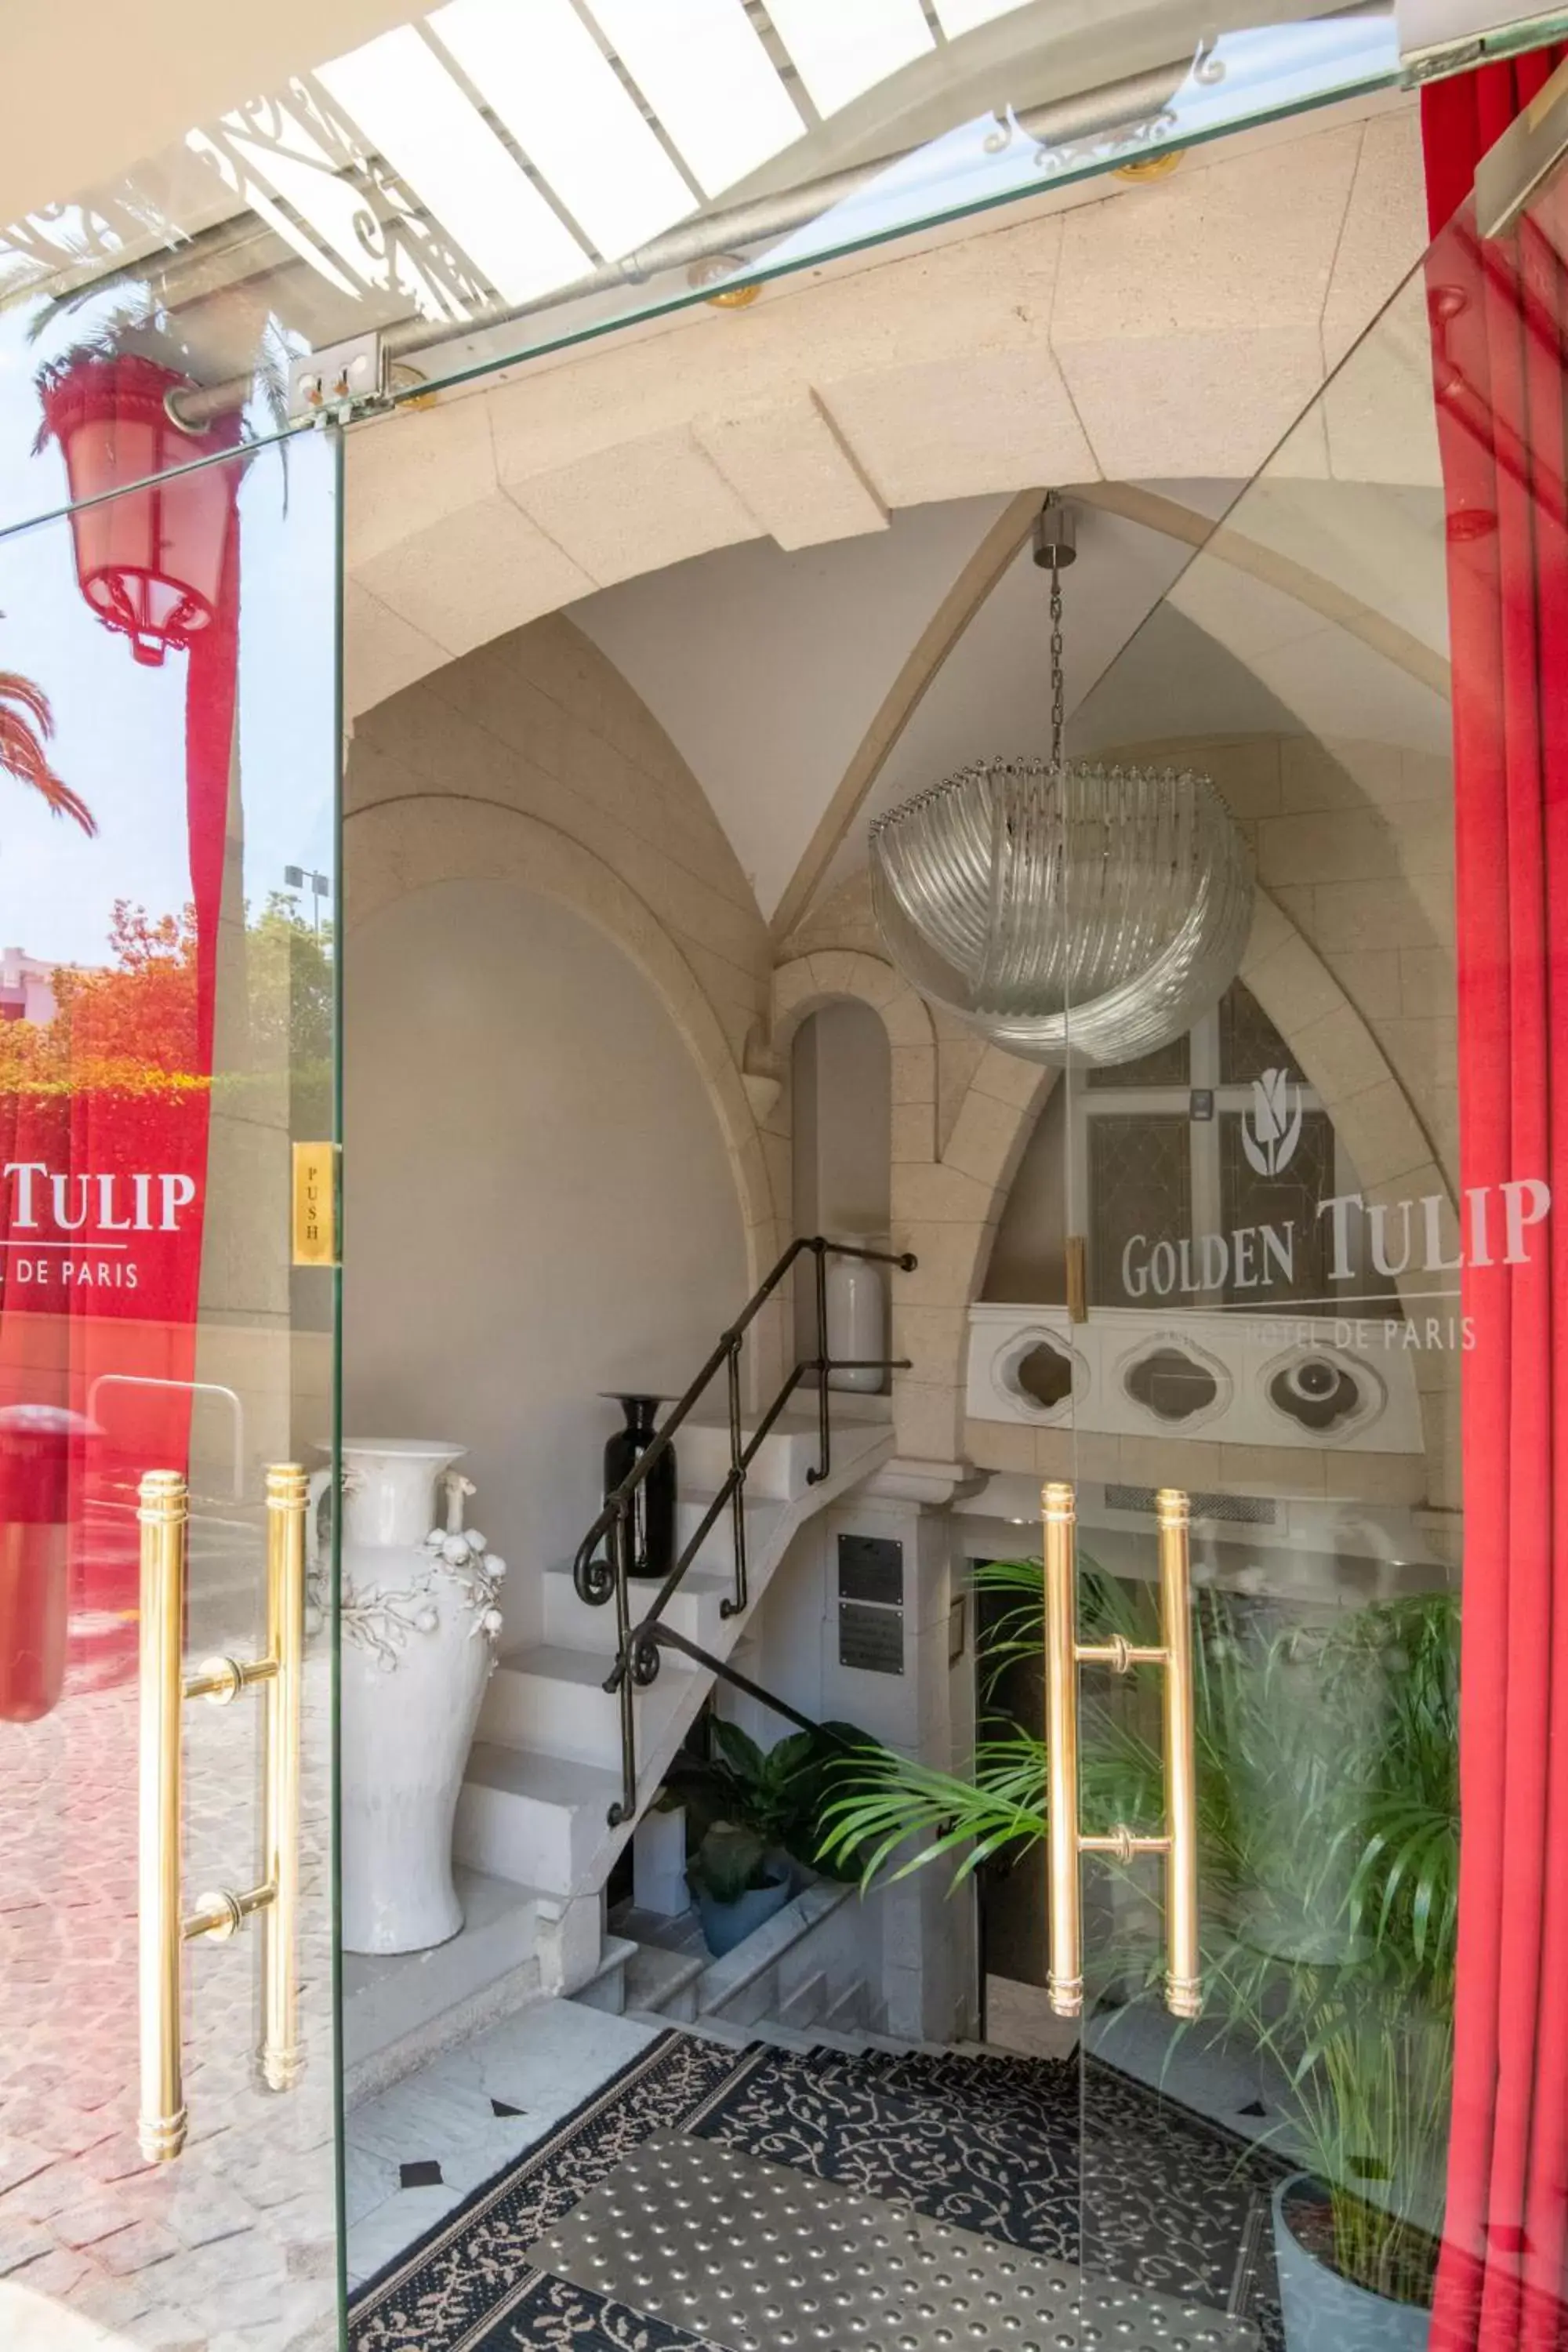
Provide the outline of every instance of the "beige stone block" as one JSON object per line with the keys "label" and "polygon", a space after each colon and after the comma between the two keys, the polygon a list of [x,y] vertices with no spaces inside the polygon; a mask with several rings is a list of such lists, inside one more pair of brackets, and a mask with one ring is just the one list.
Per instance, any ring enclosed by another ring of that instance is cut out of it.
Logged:
{"label": "beige stone block", "polygon": [[1403,878],[1393,876],[1380,882],[1343,881],[1325,884],[1313,890],[1311,926],[1315,942],[1330,960],[1340,950],[1431,945],[1435,937],[1432,927],[1412,888]]}
{"label": "beige stone block", "polygon": [[1252,919],[1241,969],[1244,977],[1293,939],[1295,934],[1281,908],[1268,891],[1259,888],[1255,892]]}
{"label": "beige stone block", "polygon": [[408,535],[357,567],[354,577],[374,597],[453,656],[589,593],[596,580],[499,489],[458,512]]}
{"label": "beige stone block", "polygon": [[[1319,327],[1362,150],[1360,127],[1335,127],[1292,144],[1287,156],[1272,150],[1229,155],[1212,172],[1184,172],[1110,201],[1082,206],[1066,215],[1052,324],[1056,348],[1101,338],[1110,320],[1152,340],[1185,334],[1217,336],[1229,331]],[[1134,373],[1128,390],[1144,390]]]}
{"label": "beige stone block", "polygon": [[1286,814],[1358,809],[1389,814],[1402,807],[1405,800],[1405,773],[1401,751],[1396,745],[1343,739],[1322,740],[1312,736],[1296,736],[1282,740],[1282,796]]}
{"label": "beige stone block", "polygon": [[695,436],[743,503],[783,549],[791,550],[886,528],[889,516],[818,395],[808,389],[698,417]]}
{"label": "beige stone block", "polygon": [[1247,984],[1282,1034],[1289,1041],[1304,1027],[1342,1007],[1343,990],[1310,945],[1298,934],[1289,938],[1259,961],[1247,965]]}
{"label": "beige stone block", "polygon": [[[1033,1441],[1033,1470],[1043,1480],[1055,1480],[1076,1484],[1079,1476],[1079,1453],[1074,1433],[1068,1428],[1042,1428],[1030,1432]],[[1024,1531],[1020,1530],[1020,1551],[1032,1548],[1033,1536],[1028,1546],[1023,1540]]]}
{"label": "beige stone block", "polygon": [[1394,1079],[1384,1077],[1368,1088],[1341,1099],[1334,1108],[1334,1124],[1363,1187],[1376,1187],[1426,1167],[1430,1156],[1426,1135],[1403,1089]]}
{"label": "beige stone block", "polygon": [[977,1259],[985,1244],[985,1235],[971,1226],[900,1219],[894,1204],[892,1246],[896,1252],[912,1252],[919,1261],[915,1269],[898,1277],[901,1300],[912,1306],[966,1307],[972,1296]]}
{"label": "beige stone block", "polygon": [[1335,974],[1354,1006],[1374,1028],[1384,1020],[1400,1016],[1403,1003],[1400,950],[1370,949],[1344,951],[1336,961]]}
{"label": "beige stone block", "polygon": [[903,1295],[904,1276],[892,1276],[891,1337],[893,1356],[910,1358],[910,1379],[920,1385],[951,1386],[964,1380],[968,1348],[968,1321],[965,1308],[913,1305]]}
{"label": "beige stone block", "polygon": [[935,1038],[931,1016],[922,1000],[910,989],[904,987],[889,998],[879,1008],[890,1040],[895,1046],[921,1047],[934,1052]]}
{"label": "beige stone block", "polygon": [[1331,1109],[1344,1097],[1365,1090],[1387,1076],[1387,1066],[1374,1038],[1358,1013],[1348,1005],[1300,1028],[1290,1041],[1300,1057],[1302,1072]]}
{"label": "beige stone block", "polygon": [[355,719],[438,667],[450,658],[445,647],[399,613],[377,600],[363,583],[349,575],[343,586],[343,692],[345,713]]}
{"label": "beige stone block", "polygon": [[1260,821],[1258,842],[1258,877],[1268,887],[1277,882],[1295,885],[1377,881],[1394,877],[1401,864],[1388,823],[1379,814],[1347,808],[1337,812],[1285,816]]}
{"label": "beige stone block", "polygon": [[350,436],[343,471],[344,561],[350,572],[403,541],[486,499],[498,488],[489,403],[482,394],[441,396],[430,409],[402,408]]}
{"label": "beige stone block", "polygon": [[994,1047],[988,1049],[971,1081],[975,1091],[1026,1109],[1035,1118],[1059,1076],[1059,1072]]}
{"label": "beige stone block", "polygon": [[916,1459],[952,1461],[958,1458],[963,1424],[962,1391],[952,1386],[923,1386],[896,1375],[893,1391],[893,1418],[897,1453]]}
{"label": "beige stone block", "polygon": [[920,1102],[931,1104],[934,1108],[936,1093],[934,1051],[928,1045],[895,1045],[889,1050],[891,1097],[893,1104]]}
{"label": "beige stone block", "polygon": [[819,992],[809,958],[798,958],[775,966],[773,977],[772,989],[774,1017],[777,1023],[816,999]]}
{"label": "beige stone block", "polygon": [[943,1163],[990,1187],[997,1186],[1026,1137],[1030,1124],[1016,1108],[972,1090],[967,1094],[943,1152]]}
{"label": "beige stone block", "polygon": [[1221,1491],[1262,1495],[1282,1498],[1321,1496],[1325,1490],[1321,1449],[1314,1446],[1290,1447],[1222,1443],[1219,1448],[1220,1462],[1216,1483]]}
{"label": "beige stone block", "polygon": [[553,472],[534,472],[518,465],[518,452],[503,448],[500,459],[503,486],[521,508],[594,585],[604,585],[759,536],[758,523],[688,430],[677,430],[622,442]]}
{"label": "beige stone block", "polygon": [[1215,1486],[1221,1475],[1221,1448],[1217,1443],[1189,1437],[1173,1438],[1122,1435],[1118,1442],[1119,1477],[1130,1483],[1158,1486],[1171,1484],[1190,1490]]}
{"label": "beige stone block", "polygon": [[1424,1498],[1427,1484],[1427,1468],[1425,1454],[1396,1454],[1344,1449],[1326,1451],[1323,1461],[1326,1492],[1330,1497],[1353,1498],[1383,1506],[1416,1505]]}
{"label": "beige stone block", "polygon": [[1173,763],[1196,766],[1212,775],[1227,805],[1239,819],[1249,820],[1279,813],[1281,806],[1280,746],[1277,738],[1206,740],[1202,745],[1178,748]]}
{"label": "beige stone block", "polygon": [[970,1419],[964,1423],[964,1450],[969,1459],[978,1466],[997,1472],[1035,1475],[1037,1433],[1032,1426],[1020,1423]]}
{"label": "beige stone block", "polygon": [[905,1219],[980,1226],[991,1221],[995,1205],[994,1188],[950,1166],[900,1163],[893,1180],[895,1216]]}
{"label": "beige stone block", "polygon": [[1092,448],[1094,470],[1109,479],[1156,479],[1188,473],[1250,474],[1258,470],[1314,396],[1321,383],[1321,345],[1316,322],[1263,330],[1240,326],[1224,331],[1110,333],[1094,341],[1055,345],[1064,378]]}
{"label": "beige stone block", "polygon": [[821,397],[879,501],[893,508],[1014,489],[1020,484],[1092,479],[1100,468],[1043,332],[1037,332],[1027,350],[946,354],[939,361],[819,376]]}
{"label": "beige stone block", "polygon": [[928,1103],[899,1103],[892,1106],[890,1144],[892,1163],[929,1164],[933,1159],[935,1140],[933,1106]]}
{"label": "beige stone block", "polygon": [[1121,1475],[1121,1439],[1112,1434],[1071,1425],[1062,1433],[1068,1442],[1061,1458],[1066,1465],[1059,1470],[1052,1469],[1045,1461],[1042,1442],[1048,1433],[1039,1432],[1037,1436],[1037,1465],[1043,1473],[1066,1477],[1075,1485],[1083,1482],[1115,1483]]}
{"label": "beige stone block", "polygon": [[1406,103],[1399,111],[1371,121],[1363,127],[1357,165],[1334,259],[1322,320],[1326,364],[1334,368],[1420,259],[1426,244],[1418,109]]}
{"label": "beige stone block", "polygon": [[1408,1017],[1453,1016],[1455,1004],[1456,979],[1453,956],[1446,947],[1433,946],[1422,948],[1404,948],[1399,950],[1401,1001],[1399,1008]]}
{"label": "beige stone block", "polygon": [[827,950],[813,953],[809,960],[809,967],[819,994],[825,997],[856,997],[859,994],[860,959],[851,953],[840,950]]}

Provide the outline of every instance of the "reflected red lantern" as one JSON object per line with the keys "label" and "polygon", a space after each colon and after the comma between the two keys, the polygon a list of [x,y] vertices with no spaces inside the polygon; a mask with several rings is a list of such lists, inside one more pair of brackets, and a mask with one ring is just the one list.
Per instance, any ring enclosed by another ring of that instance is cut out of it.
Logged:
{"label": "reflected red lantern", "polygon": [[137,662],[159,667],[170,646],[184,650],[211,624],[220,598],[235,511],[236,468],[220,465],[181,468],[239,445],[242,425],[237,415],[220,418],[198,436],[181,428],[168,413],[167,394],[195,389],[188,378],[141,356],[81,354],[51,370],[40,386],[45,436],[59,443],[68,477],[77,572],[84,597],[107,625],[128,635]]}

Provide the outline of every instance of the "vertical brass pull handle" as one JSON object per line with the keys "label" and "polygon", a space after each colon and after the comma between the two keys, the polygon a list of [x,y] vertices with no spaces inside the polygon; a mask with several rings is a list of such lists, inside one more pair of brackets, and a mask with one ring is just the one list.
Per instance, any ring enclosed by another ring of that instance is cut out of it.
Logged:
{"label": "vertical brass pull handle", "polygon": [[1197,1839],[1194,1722],[1190,1591],[1190,1498],[1184,1491],[1164,1488],[1156,1493],[1163,1664],[1163,1715],[1165,1811],[1166,2006],[1178,2018],[1194,2019],[1201,2012],[1202,1996],[1198,1939]]}
{"label": "vertical brass pull handle", "polygon": [[140,1560],[139,1691],[139,1937],[140,2089],[138,2138],[142,2155],[152,2163],[177,2158],[184,2145],[187,2123],[183,2078],[181,1975],[182,1738],[182,1663],[188,1502],[185,1481],[174,1472],[151,1472],[142,1479],[139,1495]]}
{"label": "vertical brass pull handle", "polygon": [[291,2089],[304,2066],[299,2022],[298,1959],[301,1782],[301,1704],[304,1655],[306,1518],[309,1481],[303,1467],[285,1465],[267,1473],[267,1653],[278,1670],[264,1690],[263,1875],[273,1895],[261,1918],[262,2023],[261,2068],[266,2084],[276,2092]]}
{"label": "vertical brass pull handle", "polygon": [[[1103,1646],[1081,1644],[1077,1639],[1075,1496],[1071,1485],[1051,1481],[1042,1490],[1047,1740],[1047,1864],[1050,1943],[1047,1993],[1054,2013],[1068,2018],[1081,2014],[1083,1955],[1080,1856],[1087,1852],[1109,1853],[1123,1864],[1141,1854],[1161,1854],[1164,1860],[1167,1943],[1166,2005],[1174,2016],[1193,2019],[1202,2008],[1198,1933],[1195,1770],[1190,1611],[1190,1498],[1179,1489],[1160,1489],[1156,1498],[1161,1589],[1161,1642],[1158,1647],[1134,1647],[1120,1636]],[[1164,1670],[1163,1699],[1165,1825],[1160,1836],[1136,1835],[1123,1824],[1104,1834],[1084,1835],[1079,1828],[1078,1668],[1091,1662],[1122,1674],[1138,1664],[1157,1664]]]}
{"label": "vertical brass pull handle", "polygon": [[1076,1504],[1072,1486],[1051,1481],[1042,1490],[1045,1599],[1048,1873],[1050,1943],[1047,1990],[1051,2010],[1063,2018],[1080,2015],[1082,2004],[1082,1930],[1079,1819],[1078,1661],[1076,1592]]}
{"label": "vertical brass pull handle", "polygon": [[[139,1488],[141,1604],[139,1641],[139,1906],[140,2087],[138,2140],[152,2163],[179,2156],[188,2131],[183,2077],[182,1949],[185,1941],[227,1939],[254,1913],[262,1916],[260,2071],[270,2088],[290,2089],[302,2071],[297,1966],[307,1475],[291,1464],[267,1471],[267,1650],[253,1663],[215,1658],[187,1677],[183,1668],[189,1517],[188,1488],[177,1472],[148,1472]],[[197,1696],[226,1706],[252,1689],[263,1696],[262,1879],[244,1891],[202,1893],[189,1915],[182,1912],[183,1705]]]}

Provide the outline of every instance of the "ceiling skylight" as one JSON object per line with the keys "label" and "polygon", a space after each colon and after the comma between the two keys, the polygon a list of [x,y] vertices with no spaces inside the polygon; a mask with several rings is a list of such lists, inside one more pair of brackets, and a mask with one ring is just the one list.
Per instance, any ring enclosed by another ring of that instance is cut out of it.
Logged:
{"label": "ceiling skylight", "polygon": [[628,254],[696,208],[697,199],[570,0],[452,0],[426,19],[430,28],[601,255],[613,260]]}
{"label": "ceiling skylight", "polygon": [[768,0],[768,13],[820,115],[830,115],[935,46],[920,0]]}
{"label": "ceiling skylight", "polygon": [[571,282],[589,271],[590,258],[417,31],[405,26],[379,37],[319,70],[316,78],[506,301],[522,302]]}
{"label": "ceiling skylight", "polygon": [[655,8],[646,0],[589,0],[589,10],[707,195],[717,195],[805,134],[805,127],[746,14],[742,0],[664,0]]}

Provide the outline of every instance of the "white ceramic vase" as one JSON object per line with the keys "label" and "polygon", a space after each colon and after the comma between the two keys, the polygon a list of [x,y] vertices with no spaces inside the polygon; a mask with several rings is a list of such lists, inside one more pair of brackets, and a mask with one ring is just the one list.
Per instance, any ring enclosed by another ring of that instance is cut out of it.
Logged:
{"label": "white ceramic vase", "polygon": [[[886,1358],[887,1296],[881,1265],[862,1260],[828,1255],[825,1276],[827,1349],[829,1359],[879,1364]],[[836,1390],[876,1393],[882,1390],[886,1376],[879,1369],[835,1371],[829,1374],[829,1385]],[[844,1234],[834,1237],[860,1247],[879,1246],[859,1234]]]}
{"label": "white ceramic vase", "polygon": [[[464,1917],[452,1881],[451,1853],[455,1808],[501,1623],[497,1597],[505,1565],[487,1551],[483,1536],[462,1528],[463,1503],[473,1486],[452,1467],[467,1449],[434,1441],[344,1442],[341,1569],[342,1906],[343,1948],[362,1954],[401,1954],[439,1945],[458,1932]],[[317,1498],[331,1475],[320,1472],[312,1483],[311,1530]]]}

